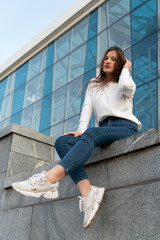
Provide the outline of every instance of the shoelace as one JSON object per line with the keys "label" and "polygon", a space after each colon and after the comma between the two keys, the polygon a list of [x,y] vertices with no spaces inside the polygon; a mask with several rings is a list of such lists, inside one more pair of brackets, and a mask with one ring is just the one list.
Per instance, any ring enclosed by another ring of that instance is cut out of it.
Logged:
{"label": "shoelace", "polygon": [[44,176],[41,174],[36,174],[31,177],[29,179],[32,184],[34,183],[38,183],[39,182],[44,181]]}
{"label": "shoelace", "polygon": [[80,212],[84,212],[86,210],[85,203],[85,199],[83,197],[79,196],[78,195],[79,202],[79,206]]}
{"label": "shoelace", "polygon": [[[86,205],[85,196],[84,198],[80,196],[78,196],[79,202],[79,206],[80,212],[82,212],[86,211]],[[95,193],[96,193],[96,190],[91,186],[92,191]]]}

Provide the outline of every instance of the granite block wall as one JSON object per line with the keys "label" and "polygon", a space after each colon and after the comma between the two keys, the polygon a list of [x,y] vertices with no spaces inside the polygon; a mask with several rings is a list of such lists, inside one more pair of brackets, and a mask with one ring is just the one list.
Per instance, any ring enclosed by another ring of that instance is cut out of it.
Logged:
{"label": "granite block wall", "polygon": [[41,198],[37,199],[23,196],[13,190],[11,187],[12,182],[26,179],[35,173],[42,171],[43,169],[48,170],[56,164],[54,157],[54,139],[50,137],[15,124],[13,124],[8,127],[0,131],[0,240],[49,240],[53,239],[58,240],[77,240],[81,239],[86,240],[94,239],[105,240],[160,240],[160,128],[152,129],[113,143],[109,146],[105,148],[97,148],[86,165],[86,169],[92,184],[99,186],[104,186],[106,189],[105,197],[95,220],[89,229],[83,229],[83,213],[79,212],[77,197],[79,193],[72,181],[68,176],[60,182],[59,194],[59,198],[53,201]]}

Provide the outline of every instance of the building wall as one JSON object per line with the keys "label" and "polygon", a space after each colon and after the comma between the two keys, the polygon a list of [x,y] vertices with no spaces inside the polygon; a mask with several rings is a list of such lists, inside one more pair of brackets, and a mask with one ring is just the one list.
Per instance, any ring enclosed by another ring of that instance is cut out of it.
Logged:
{"label": "building wall", "polygon": [[[132,61],[132,76],[137,85],[137,89],[134,100],[134,112],[139,119],[143,123],[142,131],[158,126],[160,122],[160,115],[158,111],[159,84],[158,77],[160,73],[158,69],[158,51],[160,39],[159,9],[159,0],[134,0],[111,0],[105,2],[101,5],[93,10],[79,22],[53,41],[44,49],[37,54],[11,74],[0,82],[0,129],[1,129],[13,122],[51,136],[55,137],[64,132],[71,130],[76,130],[80,113],[84,98],[84,87],[87,81],[94,77],[98,74],[98,67],[102,57],[106,49],[111,46],[116,45],[120,46],[124,51],[125,57]],[[93,116],[89,125],[94,127],[95,121]]]}

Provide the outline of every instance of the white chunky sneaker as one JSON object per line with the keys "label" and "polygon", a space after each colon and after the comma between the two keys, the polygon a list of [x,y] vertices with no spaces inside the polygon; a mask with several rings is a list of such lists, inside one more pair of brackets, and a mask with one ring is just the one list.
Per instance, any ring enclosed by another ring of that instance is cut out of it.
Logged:
{"label": "white chunky sneaker", "polygon": [[26,196],[34,197],[38,198],[42,196],[45,198],[50,199],[54,199],[58,197],[58,192],[59,182],[52,184],[49,182],[48,181],[47,176],[47,172],[45,171],[41,171],[43,172],[34,175],[25,181],[20,182],[16,182],[12,184],[12,187],[18,192]]}
{"label": "white chunky sneaker", "polygon": [[88,228],[89,227],[96,216],[97,213],[100,205],[101,205],[104,196],[105,190],[105,188],[100,188],[95,186],[91,186],[91,190],[88,194],[88,195],[84,197],[84,198],[80,196],[77,198],[81,199],[79,200],[79,204],[80,212],[84,212],[84,217],[83,226],[84,228]]}

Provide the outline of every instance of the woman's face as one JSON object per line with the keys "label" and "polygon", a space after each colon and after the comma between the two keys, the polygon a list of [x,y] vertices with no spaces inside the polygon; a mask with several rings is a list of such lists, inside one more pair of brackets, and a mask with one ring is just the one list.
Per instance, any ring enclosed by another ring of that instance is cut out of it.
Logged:
{"label": "woman's face", "polygon": [[117,53],[114,49],[113,51],[110,51],[106,54],[105,59],[103,63],[103,71],[108,75],[112,74],[115,68],[115,66],[117,59]]}

